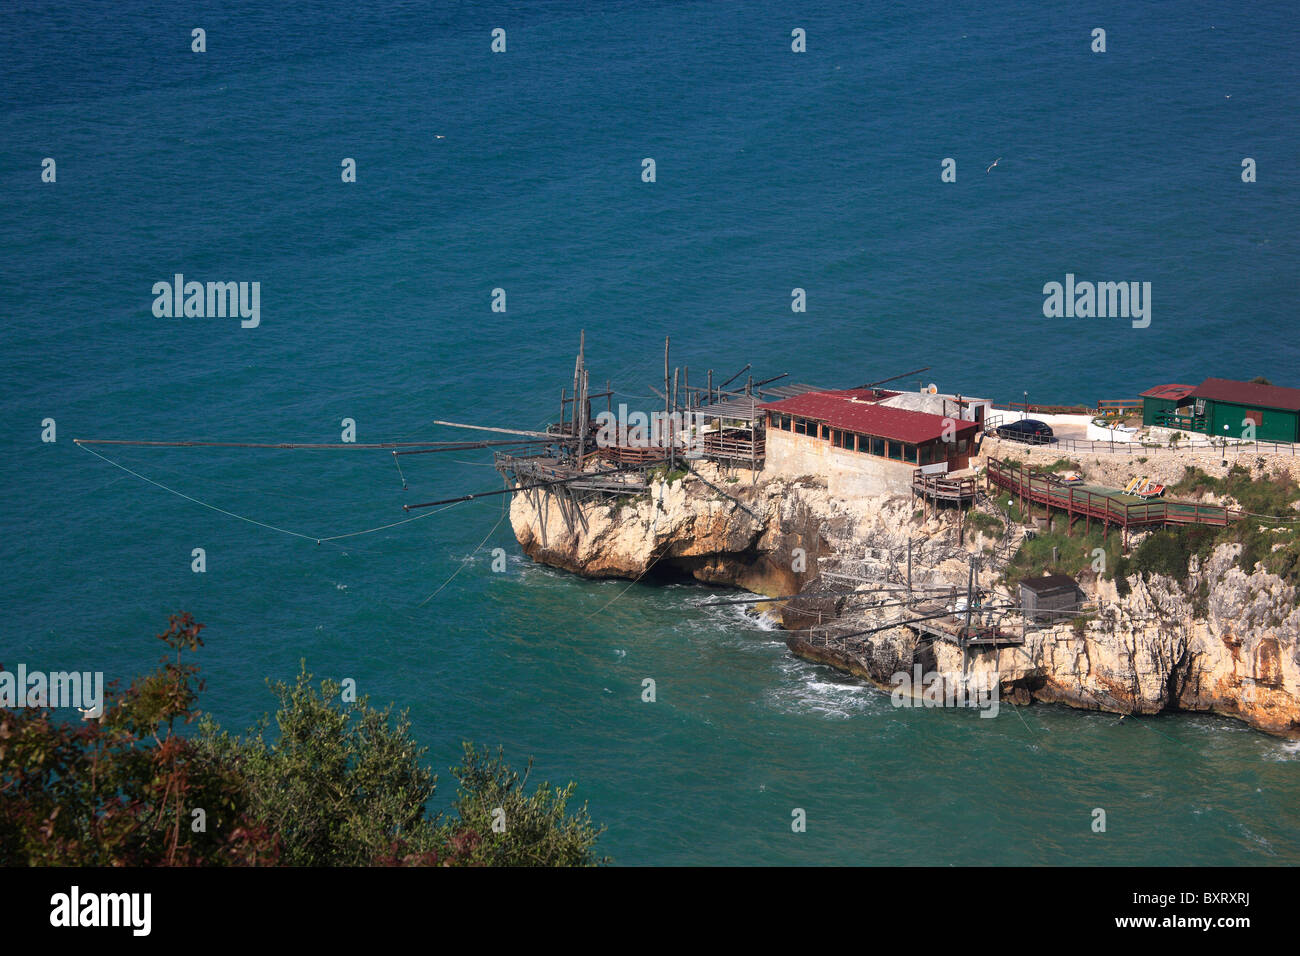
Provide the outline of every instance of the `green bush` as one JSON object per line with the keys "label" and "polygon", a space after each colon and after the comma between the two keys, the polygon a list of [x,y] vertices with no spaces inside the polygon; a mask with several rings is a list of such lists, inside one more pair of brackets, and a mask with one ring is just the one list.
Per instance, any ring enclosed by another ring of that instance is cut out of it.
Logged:
{"label": "green bush", "polygon": [[[454,770],[461,786],[451,815],[429,817],[425,808],[437,785],[405,714],[371,708],[366,700],[342,702],[339,684],[325,680],[317,690],[304,668],[294,685],[272,684],[279,703],[273,736],[269,716],[243,738],[232,737],[206,718],[195,735],[181,733],[179,725],[194,721],[203,684],[187,656],[202,647],[201,626],[189,614],[177,614],[159,637],[169,648],[158,669],[125,689],[106,688],[100,720],[61,722],[46,708],[0,708],[0,863],[12,865],[108,866],[292,865],[584,865],[608,862],[593,851],[602,829],[593,825],[584,806],[570,813],[573,785],[526,792],[527,771],[522,779],[495,756],[465,743],[463,764]],[[194,810],[202,808],[205,827],[193,829]]]}
{"label": "green bush", "polygon": [[1132,570],[1130,559],[1126,556],[1119,556],[1112,566],[1112,574],[1118,597],[1122,599],[1126,597],[1132,592],[1127,579]]}
{"label": "green bush", "polygon": [[426,749],[412,739],[407,714],[371,708],[366,697],[342,703],[339,684],[325,679],[317,691],[304,667],[293,687],[281,682],[270,685],[280,704],[276,717],[279,739],[267,740],[268,716],[242,739],[232,737],[207,721],[201,726],[197,744],[218,765],[239,767],[252,800],[252,817],[283,839],[283,864],[310,866],[387,864],[522,865],[565,866],[604,863],[591,852],[602,829],[592,825],[585,805],[570,816],[566,810],[576,785],[554,790],[545,782],[532,794],[525,793],[526,780],[507,767],[499,749],[495,756],[464,743],[464,763],[453,770],[460,784],[452,818],[426,817],[425,805],[435,794],[437,779],[423,764]]}
{"label": "green bush", "polygon": [[661,465],[650,471],[649,476],[650,483],[663,481],[671,485],[688,474],[688,470],[684,467],[670,470],[667,465]]}
{"label": "green bush", "polygon": [[[1064,574],[1073,577],[1092,572],[1095,550],[1101,548],[1105,554],[1105,562],[1102,576],[1109,576],[1120,557],[1119,535],[1112,535],[1106,541],[1101,530],[1096,528],[1091,534],[1068,536],[1063,530],[1037,534],[1032,540],[1024,540],[1004,571],[1003,579],[1008,586],[1015,587],[1021,580],[1054,573]],[[1053,548],[1058,556],[1053,562]]]}
{"label": "green bush", "polygon": [[1060,458],[1050,464],[1035,468],[1036,471],[1047,473],[1057,473],[1065,471],[1074,471],[1082,473],[1084,467],[1079,463],[1066,458]]}
{"label": "green bush", "polygon": [[974,531],[996,537],[1002,535],[1006,528],[1005,524],[1001,519],[983,512],[972,510],[967,517],[967,522]]}
{"label": "green bush", "polygon": [[1151,574],[1161,574],[1172,578],[1182,583],[1187,580],[1191,550],[1185,535],[1163,530],[1154,533],[1144,540],[1133,553],[1131,559],[1131,566],[1133,570],[1143,575],[1144,579]]}

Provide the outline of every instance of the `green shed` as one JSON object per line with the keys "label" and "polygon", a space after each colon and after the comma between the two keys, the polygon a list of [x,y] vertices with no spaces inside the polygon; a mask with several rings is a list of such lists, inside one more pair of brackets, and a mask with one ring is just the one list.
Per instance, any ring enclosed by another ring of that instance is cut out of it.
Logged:
{"label": "green shed", "polygon": [[1256,440],[1294,443],[1300,440],[1300,389],[1212,378],[1208,378],[1189,395],[1193,403],[1193,411],[1204,415],[1206,435],[1240,438],[1246,421],[1253,422]]}
{"label": "green shed", "polygon": [[1143,424],[1149,426],[1155,425],[1163,427],[1180,428],[1184,430],[1195,430],[1190,420],[1178,421],[1179,417],[1188,417],[1193,413],[1187,398],[1196,386],[1180,384],[1168,384],[1154,387],[1140,394],[1143,401]]}
{"label": "green shed", "polygon": [[1300,389],[1213,378],[1208,378],[1197,387],[1173,384],[1157,386],[1142,393],[1144,424],[1170,428],[1217,437],[1242,438],[1246,422],[1253,422],[1257,441],[1300,442]]}

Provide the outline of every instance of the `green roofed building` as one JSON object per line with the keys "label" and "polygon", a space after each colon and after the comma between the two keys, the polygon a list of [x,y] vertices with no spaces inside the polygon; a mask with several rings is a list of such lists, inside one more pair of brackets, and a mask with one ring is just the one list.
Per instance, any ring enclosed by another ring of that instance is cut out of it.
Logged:
{"label": "green roofed building", "polygon": [[1172,384],[1157,386],[1142,393],[1144,424],[1218,437],[1241,438],[1247,421],[1254,423],[1255,439],[1263,441],[1300,442],[1300,389],[1213,378],[1208,378],[1198,386]]}

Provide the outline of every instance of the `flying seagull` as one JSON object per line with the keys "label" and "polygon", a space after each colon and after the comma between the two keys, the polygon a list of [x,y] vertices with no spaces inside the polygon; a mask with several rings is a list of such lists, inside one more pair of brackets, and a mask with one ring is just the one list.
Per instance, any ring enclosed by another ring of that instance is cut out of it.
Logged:
{"label": "flying seagull", "polygon": [[996,167],[1000,161],[1002,157],[998,157],[986,170],[986,176],[990,172],[992,168]]}

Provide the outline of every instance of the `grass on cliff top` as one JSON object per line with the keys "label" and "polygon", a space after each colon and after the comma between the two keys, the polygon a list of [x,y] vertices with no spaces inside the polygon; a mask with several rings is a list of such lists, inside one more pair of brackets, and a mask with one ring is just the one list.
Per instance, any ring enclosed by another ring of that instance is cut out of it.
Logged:
{"label": "grass on cliff top", "polygon": [[[1138,573],[1145,581],[1155,574],[1170,578],[1187,589],[1192,556],[1204,562],[1220,544],[1239,544],[1241,549],[1234,565],[1248,575],[1260,566],[1300,592],[1300,513],[1293,506],[1300,498],[1300,482],[1283,472],[1253,478],[1249,468],[1236,464],[1220,479],[1197,467],[1188,465],[1182,478],[1168,489],[1170,498],[1199,498],[1209,494],[1230,498],[1248,516],[1223,528],[1191,525],[1160,530],[1146,536],[1127,556],[1120,552],[1121,534],[1112,532],[1107,542],[1099,529],[1086,536],[1068,536],[1064,515],[1054,515],[1048,530],[1023,543],[1002,574],[1003,582],[1012,590],[1024,579],[1052,573],[1066,574],[1083,582],[1097,576],[1114,581],[1121,599],[1129,594],[1128,576]],[[1195,617],[1206,616],[1211,583],[1203,579],[1188,591]],[[1026,515],[1014,497],[1010,506],[1000,492],[996,503],[1015,523],[1026,521]],[[1040,471],[1081,470],[1076,462],[1061,458],[1049,466],[1033,466]],[[1098,562],[1098,547],[1105,557]],[[1009,458],[1008,465],[1021,464]],[[1262,469],[1263,458],[1255,463]]]}
{"label": "grass on cliff top", "polygon": [[1234,463],[1224,478],[1211,476],[1199,467],[1190,465],[1185,467],[1184,475],[1169,489],[1170,495],[1201,497],[1208,493],[1230,497],[1238,503],[1241,509],[1256,515],[1300,517],[1291,505],[1300,500],[1300,483],[1283,472],[1252,478],[1250,468]]}
{"label": "grass on cliff top", "polygon": [[974,532],[981,533],[994,537],[1001,537],[1006,529],[1005,521],[981,511],[972,510],[966,517],[967,524]]}
{"label": "grass on cliff top", "polygon": [[1051,464],[1040,466],[1035,466],[1035,470],[1042,472],[1053,473],[1059,473],[1065,471],[1074,471],[1082,474],[1083,470],[1083,466],[1078,462],[1065,458],[1060,458]]}
{"label": "grass on cliff top", "polygon": [[[1065,517],[1053,516],[1052,529],[1023,544],[1004,573],[1004,580],[1012,587],[1025,578],[1048,573],[1065,573],[1077,578],[1094,572],[1094,548],[1102,547],[1106,555],[1101,576],[1115,581],[1120,598],[1129,594],[1128,576],[1136,573],[1147,579],[1157,573],[1187,586],[1192,556],[1204,562],[1220,544],[1237,544],[1242,546],[1235,565],[1248,575],[1258,566],[1300,589],[1300,515],[1291,506],[1300,499],[1300,482],[1283,473],[1254,478],[1246,467],[1234,466],[1224,478],[1217,478],[1196,467],[1188,466],[1182,479],[1170,489],[1171,497],[1198,497],[1210,493],[1232,498],[1248,516],[1223,528],[1192,525],[1159,530],[1145,537],[1127,556],[1119,552],[1120,535],[1112,532],[1109,542],[1103,542],[1099,530],[1086,537],[1069,537],[1064,533]],[[1202,617],[1208,604],[1209,583],[1202,581],[1192,594],[1194,612]],[[1052,560],[1052,546],[1057,547],[1057,559]]]}
{"label": "grass on cliff top", "polygon": [[1054,515],[1050,530],[1037,532],[1034,538],[1023,542],[1004,570],[1003,579],[1008,588],[1015,589],[1022,580],[1038,577],[1048,574],[1063,574],[1085,582],[1090,578],[1102,577],[1110,578],[1121,556],[1119,534],[1111,534],[1108,541],[1103,539],[1102,529],[1096,527],[1087,535],[1076,525],[1074,536],[1066,535],[1066,517]]}
{"label": "grass on cliff top", "polygon": [[670,470],[667,465],[662,465],[649,472],[649,482],[652,483],[660,481],[664,481],[669,485],[671,485],[688,474],[687,468],[681,468]]}

